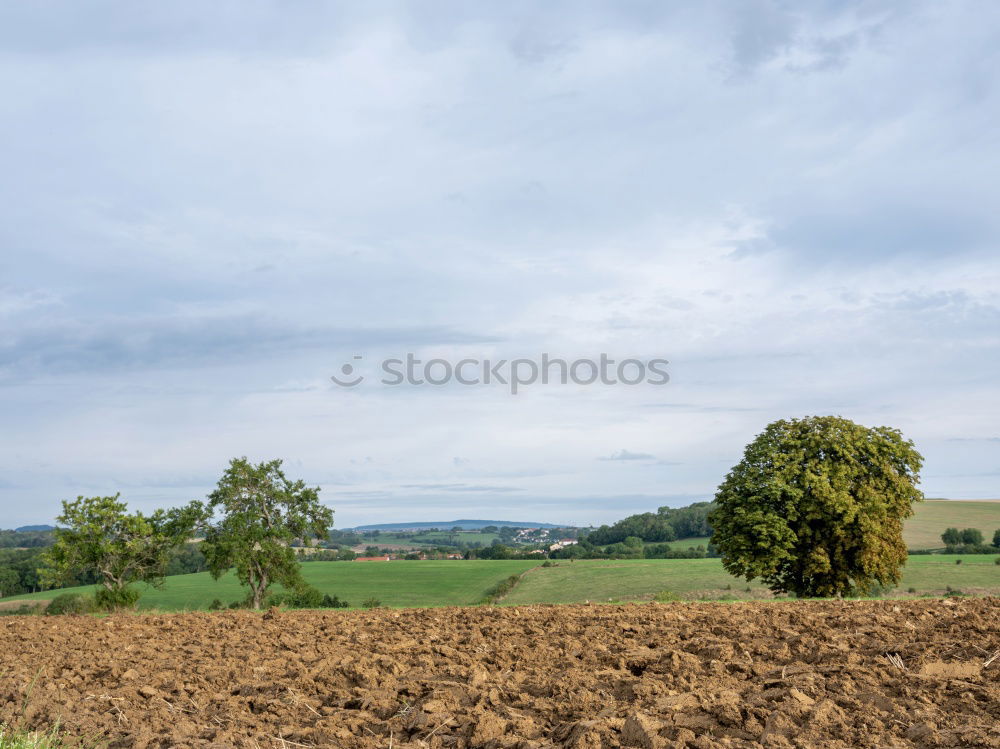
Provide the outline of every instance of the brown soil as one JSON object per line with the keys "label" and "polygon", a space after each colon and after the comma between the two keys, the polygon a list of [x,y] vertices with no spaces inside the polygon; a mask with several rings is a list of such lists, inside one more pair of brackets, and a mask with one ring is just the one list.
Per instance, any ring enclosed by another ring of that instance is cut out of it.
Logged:
{"label": "brown soil", "polygon": [[983,665],[1000,647],[1000,598],[893,602],[798,602],[440,609],[358,612],[238,612],[92,617],[8,617],[0,622],[0,722],[35,730],[58,725],[71,734],[124,747],[236,746],[438,747],[714,747],[825,747],[1000,746],[1000,658]]}

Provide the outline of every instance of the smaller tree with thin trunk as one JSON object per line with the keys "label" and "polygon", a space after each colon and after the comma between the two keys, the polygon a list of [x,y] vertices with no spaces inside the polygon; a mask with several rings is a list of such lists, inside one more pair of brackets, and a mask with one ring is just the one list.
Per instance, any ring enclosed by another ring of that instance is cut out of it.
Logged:
{"label": "smaller tree with thin trunk", "polygon": [[233,567],[241,583],[249,588],[247,603],[254,609],[261,608],[269,587],[276,582],[289,590],[304,585],[292,543],[297,540],[308,546],[313,539],[325,539],[333,522],[333,511],[319,502],[319,488],[308,488],[302,480],[290,481],[281,469],[282,460],[253,464],[243,457],[232,461],[208,499],[207,511],[220,519],[208,525],[202,548],[213,576],[217,578]]}
{"label": "smaller tree with thin trunk", "polygon": [[170,553],[188,539],[197,520],[197,509],[190,507],[168,510],[158,510],[147,517],[140,512],[129,514],[125,503],[116,495],[106,497],[79,497],[74,501],[63,501],[63,512],[57,519],[59,526],[55,532],[55,542],[42,556],[43,567],[38,571],[43,584],[55,587],[71,581],[76,575],[91,573],[96,574],[100,585],[96,597],[102,608],[113,609],[131,607],[138,599],[139,593],[129,585],[141,581],[158,587],[162,584]]}

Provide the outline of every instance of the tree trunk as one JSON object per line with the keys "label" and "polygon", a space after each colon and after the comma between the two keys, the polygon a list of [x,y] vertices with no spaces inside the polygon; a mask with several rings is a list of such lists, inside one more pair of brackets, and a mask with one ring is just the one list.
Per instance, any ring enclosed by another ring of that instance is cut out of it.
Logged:
{"label": "tree trunk", "polygon": [[268,585],[266,576],[262,575],[255,580],[251,582],[252,600],[252,608],[255,610],[259,610],[262,606],[265,593]]}

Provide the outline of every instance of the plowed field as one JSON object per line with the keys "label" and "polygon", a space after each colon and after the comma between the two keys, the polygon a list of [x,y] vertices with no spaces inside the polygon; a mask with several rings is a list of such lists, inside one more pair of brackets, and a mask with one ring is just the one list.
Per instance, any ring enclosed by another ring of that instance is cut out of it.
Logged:
{"label": "plowed field", "polygon": [[506,607],[357,612],[239,612],[93,617],[10,617],[0,620],[0,722],[36,730],[59,724],[68,735],[121,747],[241,746],[438,747],[714,747],[718,746],[829,747],[1000,746],[1000,657],[985,665],[1000,646],[1000,598],[895,602],[797,602]]}

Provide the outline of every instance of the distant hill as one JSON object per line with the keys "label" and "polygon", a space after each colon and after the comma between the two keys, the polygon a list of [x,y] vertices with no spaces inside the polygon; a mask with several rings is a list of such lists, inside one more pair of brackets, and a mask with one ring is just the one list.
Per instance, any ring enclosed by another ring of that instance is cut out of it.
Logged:
{"label": "distant hill", "polygon": [[43,532],[56,530],[54,526],[42,524],[44,525],[32,525],[22,526],[14,529],[15,532]]}
{"label": "distant hill", "polygon": [[448,521],[417,521],[407,522],[363,525],[352,528],[342,529],[348,531],[357,531],[378,530],[391,531],[436,529],[447,530],[456,527],[466,530],[476,530],[489,526],[502,526],[528,528],[564,528],[573,526],[527,521],[521,522],[498,520],[486,520],[461,519]]}
{"label": "distant hill", "polygon": [[1000,500],[972,500],[930,499],[914,505],[914,515],[905,521],[903,533],[904,539],[909,549],[939,549],[944,546],[941,535],[947,527],[968,528],[976,528],[982,532],[987,544],[991,542],[995,531],[1000,529]]}

